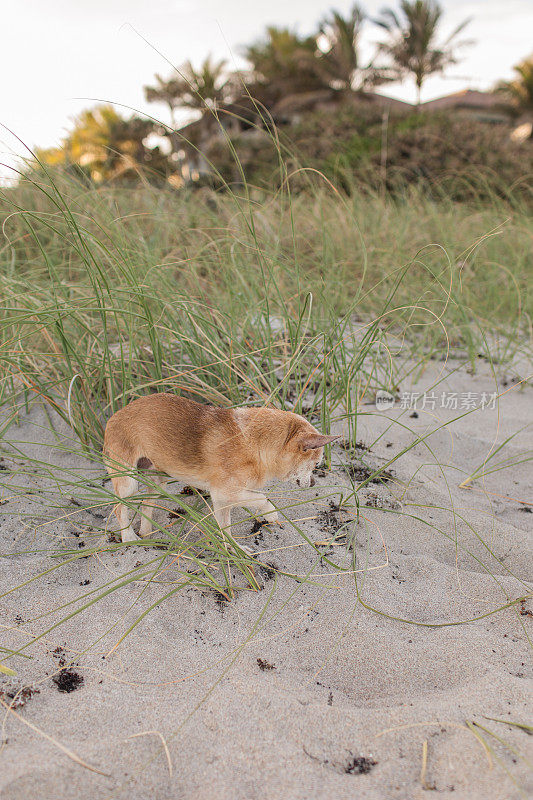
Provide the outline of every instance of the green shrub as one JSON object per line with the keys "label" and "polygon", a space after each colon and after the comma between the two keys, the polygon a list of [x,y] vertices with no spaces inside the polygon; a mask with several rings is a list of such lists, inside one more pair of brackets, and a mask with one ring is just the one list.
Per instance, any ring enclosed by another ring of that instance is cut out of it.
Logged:
{"label": "green shrub", "polygon": [[459,200],[488,197],[497,194],[502,197],[525,195],[531,198],[531,178],[533,171],[533,140],[517,144],[510,139],[510,126],[495,125],[474,119],[461,112],[393,114],[386,120],[381,110],[362,106],[341,108],[336,112],[317,112],[306,115],[299,123],[283,131],[282,140],[299,164],[318,170],[337,185],[346,189],[355,186],[378,190],[386,189],[398,193],[413,183],[433,194]]}

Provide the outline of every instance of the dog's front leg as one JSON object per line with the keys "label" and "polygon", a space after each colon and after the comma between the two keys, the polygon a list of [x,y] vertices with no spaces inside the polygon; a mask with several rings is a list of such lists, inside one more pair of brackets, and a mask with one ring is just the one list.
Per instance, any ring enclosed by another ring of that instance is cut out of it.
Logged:
{"label": "dog's front leg", "polygon": [[234,504],[256,510],[267,522],[274,523],[283,526],[279,521],[277,510],[268,498],[260,492],[249,490],[240,490]]}
{"label": "dog's front leg", "polygon": [[210,493],[213,504],[213,509],[215,518],[219,526],[223,532],[227,530],[228,532],[231,525],[231,508],[233,504],[225,494],[215,489],[211,488]]}
{"label": "dog's front leg", "polygon": [[241,489],[226,495],[215,490],[210,491],[213,502],[215,518],[222,529],[229,528],[231,520],[231,508],[238,506],[254,509],[267,521],[281,525],[279,521],[277,511],[273,505],[266,496],[259,492],[246,489]]}
{"label": "dog's front leg", "polygon": [[[210,493],[212,499],[215,518],[224,535],[226,532],[231,537],[231,511],[232,507],[242,505],[241,501],[242,499],[241,494],[237,494],[233,493],[229,495],[211,488]],[[239,542],[240,549],[249,554],[254,555],[251,549]]]}

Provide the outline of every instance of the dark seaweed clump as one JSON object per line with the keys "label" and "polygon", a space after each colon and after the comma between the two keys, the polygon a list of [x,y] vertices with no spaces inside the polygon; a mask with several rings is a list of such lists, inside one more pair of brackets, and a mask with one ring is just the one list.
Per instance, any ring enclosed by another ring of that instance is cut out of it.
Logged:
{"label": "dark seaweed clump", "polygon": [[76,690],[83,684],[84,680],[83,676],[70,669],[62,669],[58,674],[53,677],[53,680],[57,687],[58,691],[65,693],[70,693]]}
{"label": "dark seaweed clump", "polygon": [[259,667],[262,671],[270,670],[274,670],[276,668],[275,665],[271,664],[267,661],[263,659],[259,658],[257,658],[257,663]]}
{"label": "dark seaweed clump", "polygon": [[40,690],[32,686],[25,686],[21,688],[14,685],[0,687],[0,698],[12,709],[16,709],[23,708],[29,699],[35,694],[39,694]]}
{"label": "dark seaweed clump", "polygon": [[177,506],[177,507],[173,509],[168,512],[168,520],[183,518],[186,514],[186,510],[181,506]]}
{"label": "dark seaweed clump", "polygon": [[347,514],[337,503],[335,503],[330,499],[329,509],[322,510],[317,515],[317,521],[319,524],[322,531],[331,533],[335,533],[346,524],[347,519],[343,521],[340,517],[341,514]]}
{"label": "dark seaweed clump", "polygon": [[371,758],[368,758],[364,756],[351,756],[346,765],[344,765],[344,772],[348,774],[365,774],[371,771],[377,762]]}
{"label": "dark seaweed clump", "polygon": [[[360,483],[365,481],[376,472],[376,468],[371,468],[366,465],[360,463],[352,462],[344,467],[346,472],[355,482]],[[370,483],[379,484],[388,482],[396,479],[392,472],[384,469],[373,477],[369,482]]]}

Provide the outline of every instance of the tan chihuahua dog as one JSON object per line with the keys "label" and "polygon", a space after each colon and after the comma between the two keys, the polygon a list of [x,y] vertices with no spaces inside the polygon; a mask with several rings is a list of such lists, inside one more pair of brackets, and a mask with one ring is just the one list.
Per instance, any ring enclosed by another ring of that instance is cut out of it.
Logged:
{"label": "tan chihuahua dog", "polygon": [[[265,408],[245,408],[227,409],[204,405],[166,392],[138,398],[113,415],[106,425],[103,454],[105,465],[112,478],[114,492],[120,498],[126,498],[137,492],[138,480],[128,475],[115,475],[123,469],[154,470],[209,492],[212,499],[214,515],[221,529],[228,529],[231,523],[231,507],[244,506],[255,510],[269,522],[278,522],[277,512],[271,502],[259,490],[271,479],[294,480],[300,486],[314,486],[312,471],[322,458],[324,445],[341,437],[322,435],[302,417],[291,412]],[[115,510],[121,529],[122,541],[136,541],[137,537],[130,524],[128,507],[118,503]],[[144,538],[151,533],[153,508],[149,500],[143,500],[139,535]],[[166,478],[157,476],[156,480],[163,486],[168,482]]]}

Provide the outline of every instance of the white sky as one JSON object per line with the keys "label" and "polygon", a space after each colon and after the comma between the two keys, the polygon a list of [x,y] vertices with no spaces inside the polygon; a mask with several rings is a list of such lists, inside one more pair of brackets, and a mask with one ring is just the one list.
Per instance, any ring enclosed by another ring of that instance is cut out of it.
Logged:
{"label": "white sky", "polygon": [[[295,27],[302,34],[311,32],[332,6],[346,13],[352,0],[212,0],[3,0],[0,46],[0,122],[15,132],[26,145],[44,147],[58,144],[76,113],[100,100],[121,104],[169,121],[165,106],[146,104],[142,86],[151,82],[156,71],[165,76],[172,71],[169,62],[178,65],[190,58],[197,65],[209,52],[242,66],[240,47],[260,37],[267,24]],[[467,17],[473,18],[463,37],[475,39],[475,44],[464,49],[464,60],[450,71],[447,78],[429,78],[423,90],[423,101],[468,87],[486,89],[499,79],[512,76],[512,66],[531,53],[533,46],[533,0],[440,0],[444,10],[443,37]],[[5,131],[0,131],[0,161],[14,164],[14,154],[24,153],[23,147]],[[398,0],[360,0],[368,15],[376,17],[384,6],[398,7]],[[382,91],[408,101],[414,100],[414,87],[408,83],[388,86]],[[381,30],[368,22],[363,38],[364,54],[371,55],[373,43],[383,36]]]}

